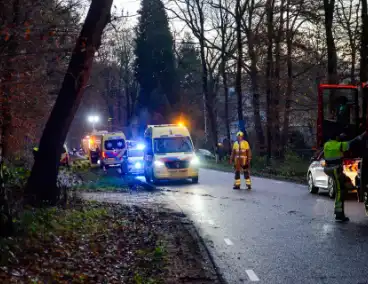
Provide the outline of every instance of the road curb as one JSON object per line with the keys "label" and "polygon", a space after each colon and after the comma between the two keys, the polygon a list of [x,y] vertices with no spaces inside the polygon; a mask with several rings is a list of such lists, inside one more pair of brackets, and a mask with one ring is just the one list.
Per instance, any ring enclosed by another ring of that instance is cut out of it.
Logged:
{"label": "road curb", "polygon": [[[193,221],[189,219],[190,223],[189,222],[185,222],[185,219],[189,220],[188,219],[187,215],[186,215],[180,207],[181,206],[177,206],[178,210],[176,211],[180,211],[181,215],[178,215],[183,226],[185,226],[188,230],[188,232],[192,235],[193,239],[197,241],[200,248],[205,254],[214,270],[220,284],[228,284],[228,283],[224,278],[221,272],[221,270],[216,263],[212,254],[196,226],[195,226]],[[144,181],[140,180],[138,180],[141,186],[146,186],[155,191],[159,191],[161,189],[156,185],[150,184]],[[169,209],[172,210],[174,209]]]}
{"label": "road curb", "polygon": [[205,242],[203,238],[200,234],[197,228],[192,221],[191,224],[185,224],[183,225],[188,226],[188,230],[196,241],[198,241],[199,246],[204,250],[210,262],[213,267],[219,282],[219,283],[224,284],[228,284],[228,283],[224,278],[221,272],[221,270],[216,263],[212,254]]}
{"label": "road curb", "polygon": [[134,182],[136,182],[136,184],[143,187],[147,190],[155,191],[159,191],[159,188],[155,185],[149,183],[141,180],[137,178],[133,178]]}

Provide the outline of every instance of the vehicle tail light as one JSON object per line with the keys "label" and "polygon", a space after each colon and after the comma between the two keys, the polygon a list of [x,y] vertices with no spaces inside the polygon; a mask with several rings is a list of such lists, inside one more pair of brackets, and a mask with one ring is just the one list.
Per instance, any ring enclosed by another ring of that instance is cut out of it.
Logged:
{"label": "vehicle tail light", "polygon": [[349,165],[354,164],[354,160],[346,159],[344,159],[343,162],[344,165]]}
{"label": "vehicle tail light", "polygon": [[101,153],[102,157],[102,158],[106,158],[106,156],[105,152],[103,152]]}
{"label": "vehicle tail light", "polygon": [[355,172],[357,172],[360,166],[359,163],[353,160],[351,160],[347,159],[349,160],[344,160],[343,163],[344,167],[346,171]]}

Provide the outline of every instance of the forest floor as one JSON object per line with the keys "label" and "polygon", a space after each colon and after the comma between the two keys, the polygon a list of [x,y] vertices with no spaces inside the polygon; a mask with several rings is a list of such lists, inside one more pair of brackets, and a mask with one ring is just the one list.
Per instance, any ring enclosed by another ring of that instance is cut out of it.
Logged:
{"label": "forest floor", "polygon": [[41,209],[29,208],[13,220],[15,232],[12,237],[0,239],[0,283],[143,283],[218,283],[222,282],[213,262],[194,226],[183,214],[170,210],[159,204],[120,201],[116,203],[104,202],[104,194],[131,195],[131,190],[137,190],[130,180],[124,179],[113,173],[105,174],[98,170],[80,172],[83,182],[77,189],[77,196],[83,196],[85,191],[93,191],[93,199],[86,200],[76,197],[70,200],[66,208],[56,207]]}

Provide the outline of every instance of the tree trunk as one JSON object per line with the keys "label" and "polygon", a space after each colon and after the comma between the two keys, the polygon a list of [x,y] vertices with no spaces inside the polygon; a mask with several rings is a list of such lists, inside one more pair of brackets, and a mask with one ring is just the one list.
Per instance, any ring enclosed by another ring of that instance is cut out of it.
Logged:
{"label": "tree trunk", "polygon": [[126,126],[130,127],[130,121],[132,114],[130,98],[131,95],[128,86],[125,87],[126,103]]}
{"label": "tree trunk", "polygon": [[273,47],[272,49],[273,43],[273,20],[274,0],[267,0],[266,6],[267,12],[267,33],[268,41],[267,56],[266,79],[266,83],[267,105],[267,161],[268,165],[270,165],[272,153],[272,112],[273,114],[272,107],[272,87],[273,53]]}
{"label": "tree trunk", "polygon": [[[360,58],[361,56],[360,67],[360,79],[361,83],[368,83],[368,28],[368,11],[367,2],[366,0],[362,0],[362,12],[361,10],[362,16],[362,24],[361,43]],[[364,88],[363,91],[363,118],[367,119],[367,106],[368,88]],[[366,123],[366,121],[363,122]]]}
{"label": "tree trunk", "polygon": [[13,18],[12,22],[14,31],[14,35],[12,35],[7,44],[5,44],[7,56],[7,61],[5,67],[3,71],[3,80],[0,82],[9,82],[2,85],[1,92],[2,94],[0,114],[0,134],[2,137],[0,146],[1,148],[1,157],[5,158],[9,155],[7,138],[10,136],[12,131],[11,126],[12,120],[11,99],[14,95],[14,91],[17,87],[18,84],[16,75],[15,64],[17,55],[18,45],[18,41],[17,39],[18,33],[15,31],[19,28],[20,22],[19,0],[15,0],[13,3]]}
{"label": "tree trunk", "polygon": [[260,113],[260,107],[258,79],[258,73],[256,63],[256,59],[251,58],[251,69],[250,73],[251,79],[252,97],[253,109],[253,113],[256,133],[258,142],[259,152],[262,156],[264,153],[265,139],[262,124]]}
{"label": "tree trunk", "polygon": [[247,136],[243,112],[243,108],[242,87],[242,67],[243,53],[242,30],[242,20],[240,0],[236,0],[235,15],[236,28],[237,46],[237,62],[236,81],[235,85],[237,98],[237,110],[239,126],[239,130],[244,132],[246,139]]}
{"label": "tree trunk", "polygon": [[275,91],[272,96],[273,121],[273,128],[272,126],[273,135],[272,135],[275,155],[281,158],[283,157],[282,149],[281,145],[280,128],[280,114],[279,116],[280,110],[280,81],[281,59],[281,46],[282,38],[284,30],[284,12],[285,0],[281,0],[280,5],[280,13],[279,26],[277,34],[275,40],[275,68],[274,72],[275,82]]}
{"label": "tree trunk", "polygon": [[230,132],[229,110],[228,104],[229,104],[228,84],[227,80],[226,67],[225,69],[226,62],[224,58],[223,61],[221,64],[221,71],[223,80],[224,94],[225,102],[224,106],[225,116],[226,136],[229,141],[230,141],[231,137]]}
{"label": "tree trunk", "polygon": [[122,103],[123,97],[123,68],[122,63],[120,60],[119,77],[119,85],[117,93],[117,106],[118,110],[117,113],[117,117],[118,125],[125,125],[123,121],[123,114],[122,116],[123,108],[123,101]]}
{"label": "tree trunk", "polygon": [[248,25],[246,29],[248,44],[248,54],[251,62],[250,71],[251,86],[252,92],[253,113],[256,133],[258,142],[257,144],[259,153],[262,155],[264,154],[265,140],[262,124],[260,113],[259,87],[258,82],[258,71],[257,66],[258,58],[257,54],[255,50],[254,43],[255,38],[253,29],[252,28],[252,24],[255,6],[255,2],[256,1],[252,0],[248,18]]}
{"label": "tree trunk", "polygon": [[284,118],[283,121],[283,128],[281,144],[283,148],[282,151],[284,154],[286,150],[289,134],[289,125],[291,106],[291,101],[293,82],[292,73],[293,69],[292,60],[292,43],[293,39],[292,32],[290,24],[290,4],[291,0],[287,0],[287,29],[286,33],[287,51],[287,86],[285,98]]}
{"label": "tree trunk", "polygon": [[[334,14],[335,0],[323,0],[325,16],[325,26],[326,36],[327,52],[328,60],[327,64],[328,78],[328,84],[338,84],[337,67],[337,55],[335,41],[333,35],[333,20]],[[329,96],[329,101],[330,109],[332,110],[333,99],[335,91],[331,90]]]}
{"label": "tree trunk", "polygon": [[220,0],[219,5],[220,3],[220,10],[221,32],[221,74],[223,79],[224,95],[225,102],[224,107],[225,116],[226,136],[229,142],[230,141],[231,141],[230,129],[229,112],[229,94],[227,77],[226,70],[226,65],[227,61],[226,54],[226,43],[225,39],[227,30],[225,25],[224,23],[222,1]]}
{"label": "tree trunk", "polygon": [[208,82],[208,70],[206,62],[205,45],[206,47],[204,31],[205,33],[204,20],[204,16],[203,11],[201,7],[201,0],[196,0],[196,4],[198,9],[199,14],[200,36],[199,34],[200,54],[202,66],[202,86],[204,95],[205,105],[207,116],[209,120],[211,136],[211,143],[214,150],[216,148],[217,140],[217,127],[216,118],[214,113],[213,94],[210,90]]}
{"label": "tree trunk", "polygon": [[217,118],[215,106],[215,99],[217,91],[216,88],[216,84],[213,72],[213,70],[209,70],[208,73],[208,92],[209,94],[207,106],[207,110],[208,120],[210,125],[210,129],[211,133],[210,133],[213,146],[213,150],[215,150],[216,145],[217,147],[218,139]]}
{"label": "tree trunk", "polygon": [[[5,69],[3,70],[4,78],[0,82],[6,82],[1,90],[0,109],[1,114],[0,119],[0,236],[7,236],[12,234],[13,230],[13,220],[10,202],[11,202],[9,194],[11,191],[5,188],[5,178],[4,174],[5,164],[5,159],[9,153],[7,140],[8,136],[11,131],[12,113],[10,100],[13,96],[14,91],[13,90],[17,85],[16,79],[13,76],[15,72],[14,65],[14,60],[16,56],[18,48],[17,33],[10,38],[10,39],[6,46],[7,56],[7,63]],[[19,10],[19,0],[15,0],[13,3],[13,24],[16,30],[19,26],[20,19]]]}
{"label": "tree trunk", "polygon": [[56,185],[60,158],[62,147],[71,123],[80,104],[83,95],[83,91],[89,78],[94,55],[100,46],[102,33],[106,25],[110,19],[110,13],[112,0],[92,0],[87,16],[72,56],[60,91],[53,109],[47,123],[40,141],[39,149],[26,189],[28,201],[36,205],[40,205],[40,203],[55,204],[60,196]]}

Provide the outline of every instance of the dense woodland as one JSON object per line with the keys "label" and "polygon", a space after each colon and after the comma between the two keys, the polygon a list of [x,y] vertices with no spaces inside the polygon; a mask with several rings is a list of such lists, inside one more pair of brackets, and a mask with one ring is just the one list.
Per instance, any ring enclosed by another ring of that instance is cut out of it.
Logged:
{"label": "dense woodland", "polygon": [[[368,81],[368,20],[366,0],[323,0],[318,1],[266,0],[142,0],[137,26],[132,25],[130,14],[112,9],[112,0],[92,0],[90,5],[76,0],[45,1],[33,0],[0,0],[0,123],[1,205],[5,216],[12,216],[7,204],[10,190],[5,188],[6,175],[5,166],[20,165],[28,170],[33,166],[26,188],[27,201],[36,204],[40,201],[56,202],[59,194],[56,183],[61,146],[66,140],[71,147],[77,147],[82,135],[91,129],[85,118],[92,112],[98,112],[103,119],[98,127],[102,129],[123,130],[133,136],[139,135],[147,123],[168,123],[183,119],[191,130],[197,147],[214,149],[217,142],[234,139],[233,133],[239,129],[245,130],[255,152],[268,157],[282,158],[291,148],[311,148],[315,142],[317,95],[317,84],[321,82],[355,84]],[[32,147],[40,145],[39,155],[33,165]],[[184,22],[184,28],[179,30],[173,23]]]}

